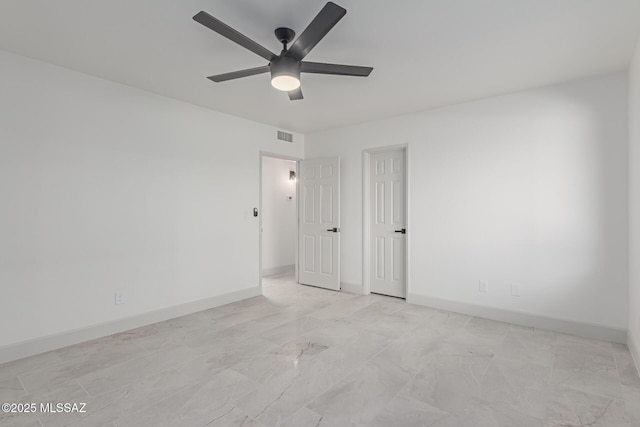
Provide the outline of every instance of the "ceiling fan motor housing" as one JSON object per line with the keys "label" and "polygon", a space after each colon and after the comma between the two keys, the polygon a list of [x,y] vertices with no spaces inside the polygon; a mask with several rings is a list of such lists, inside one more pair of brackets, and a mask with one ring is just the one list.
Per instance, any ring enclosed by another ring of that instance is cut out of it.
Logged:
{"label": "ceiling fan motor housing", "polygon": [[[293,58],[282,55],[272,59],[270,64],[270,68],[272,80],[272,85],[274,80],[282,76],[287,76],[296,79],[299,87],[300,74],[301,70],[301,62]],[[298,87],[294,87],[294,89]]]}

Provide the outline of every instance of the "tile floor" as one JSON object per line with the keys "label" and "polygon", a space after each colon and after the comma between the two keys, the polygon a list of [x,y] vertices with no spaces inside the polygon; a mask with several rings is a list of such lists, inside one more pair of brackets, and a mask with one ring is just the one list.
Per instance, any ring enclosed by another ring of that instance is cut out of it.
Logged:
{"label": "tile floor", "polygon": [[526,427],[531,426],[640,426],[640,381],[626,346],[590,340],[406,304],[401,300],[374,295],[360,296],[295,285],[290,274],[266,278],[262,296],[0,366],[0,402],[86,403],[86,413],[42,413],[22,415],[0,413],[0,426],[96,426],[100,427],[191,426],[336,426]]}

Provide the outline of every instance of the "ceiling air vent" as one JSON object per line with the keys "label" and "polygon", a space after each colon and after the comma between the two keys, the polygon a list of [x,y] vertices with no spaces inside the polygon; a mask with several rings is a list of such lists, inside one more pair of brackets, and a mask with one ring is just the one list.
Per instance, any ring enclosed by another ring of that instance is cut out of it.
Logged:
{"label": "ceiling air vent", "polygon": [[291,143],[293,143],[293,134],[278,130],[277,133],[277,139]]}

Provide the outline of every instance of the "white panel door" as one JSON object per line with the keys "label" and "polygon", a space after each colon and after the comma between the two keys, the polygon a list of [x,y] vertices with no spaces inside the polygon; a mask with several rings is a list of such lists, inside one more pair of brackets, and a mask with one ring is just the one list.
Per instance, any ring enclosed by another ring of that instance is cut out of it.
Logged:
{"label": "white panel door", "polygon": [[340,166],[339,158],[306,159],[300,162],[299,181],[299,199],[300,203],[299,232],[299,283],[335,290],[340,290],[340,232],[339,210]]}
{"label": "white panel door", "polygon": [[370,224],[371,230],[370,243],[371,265],[370,278],[370,288],[371,292],[383,294],[402,298],[406,297],[405,273],[406,243],[406,223],[405,149],[400,149],[371,154],[370,175]]}

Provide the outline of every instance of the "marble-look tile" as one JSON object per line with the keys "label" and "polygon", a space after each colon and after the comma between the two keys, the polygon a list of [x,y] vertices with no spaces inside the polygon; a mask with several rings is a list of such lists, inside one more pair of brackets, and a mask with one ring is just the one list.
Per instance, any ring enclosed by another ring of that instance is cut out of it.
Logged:
{"label": "marble-look tile", "polygon": [[176,369],[193,379],[198,380],[217,373],[237,364],[252,359],[257,355],[278,347],[275,343],[258,338],[251,338],[251,339],[232,345],[222,347],[193,359],[176,365]]}
{"label": "marble-look tile", "polygon": [[625,344],[612,344],[612,351],[620,379],[621,385],[640,389],[640,377],[628,348]]}
{"label": "marble-look tile", "polygon": [[300,340],[296,340],[270,351],[270,352],[278,357],[291,361],[299,361],[314,358],[315,356],[328,349],[328,346],[309,340],[304,339]]}
{"label": "marble-look tile", "polygon": [[4,427],[6,426],[11,427],[34,426],[40,427],[39,417],[39,413],[10,413],[12,412],[5,413],[3,410],[0,414],[0,426]]}
{"label": "marble-look tile", "polygon": [[446,418],[450,414],[436,407],[417,400],[409,396],[396,396],[384,406],[382,410],[369,424],[370,427],[387,427],[391,426],[418,427],[429,426],[441,419]]}
{"label": "marble-look tile", "polygon": [[409,373],[416,374],[421,371],[424,367],[433,362],[439,354],[444,354],[446,347],[446,335],[436,330],[423,330],[418,333],[408,333],[391,342],[391,344],[375,355],[370,360],[376,364],[382,365],[384,364],[395,365]]}
{"label": "marble-look tile", "polygon": [[431,330],[436,329],[443,333],[449,334],[464,328],[466,324],[470,321],[472,317],[467,315],[440,310],[430,310],[426,312],[427,316],[423,324],[421,324],[416,330],[417,334],[422,330]]}
{"label": "marble-look tile", "polygon": [[503,408],[531,416],[538,419],[544,419],[546,412],[546,405],[549,391],[552,367],[509,359],[498,359],[494,358],[489,368],[481,381],[481,398],[496,408]]}
{"label": "marble-look tile", "polygon": [[347,317],[361,309],[371,304],[375,301],[361,297],[354,296],[350,299],[337,301],[327,306],[309,313],[316,319],[333,320]]}
{"label": "marble-look tile", "polygon": [[327,326],[327,322],[310,316],[305,316],[280,325],[262,333],[261,338],[281,345],[286,343],[299,336],[315,329],[322,328]]}
{"label": "marble-look tile", "polygon": [[394,313],[402,309],[405,304],[399,300],[391,299],[383,300],[376,301],[354,312],[348,316],[349,321],[367,324],[377,322],[383,317]]}
{"label": "marble-look tile", "polygon": [[623,400],[592,394],[566,387],[559,387],[550,392],[547,407],[547,415],[544,423],[544,427],[561,426],[582,426],[605,427],[632,427],[631,421],[626,412],[625,404]]}
{"label": "marble-look tile", "polygon": [[538,365],[553,366],[554,358],[555,333],[548,331],[544,331],[532,328],[516,327],[512,327],[505,336],[500,347],[496,352],[496,358],[501,359],[508,359],[518,361],[533,363]]}
{"label": "marble-look tile", "polygon": [[278,426],[281,427],[317,427],[321,425],[322,421],[322,417],[318,414],[312,411],[305,407],[303,407],[293,415],[285,421]]}
{"label": "marble-look tile", "polygon": [[298,369],[298,366],[301,361],[309,360],[314,358],[329,347],[306,339],[298,339],[282,346],[277,347],[236,364],[232,365],[233,369],[260,383],[264,383],[270,380],[271,378],[276,377],[287,371]]}
{"label": "marble-look tile", "polygon": [[91,396],[95,396],[105,392],[118,389],[134,382],[137,382],[147,377],[161,372],[167,369],[193,360],[200,355],[194,351],[186,347],[176,347],[165,351],[161,351],[140,357],[117,365],[94,371],[90,373],[77,377],[77,380]]}
{"label": "marble-look tile", "polygon": [[409,312],[405,312],[404,308],[384,316],[378,320],[367,325],[364,329],[379,333],[379,334],[395,338],[405,334],[410,333],[415,329],[423,324],[424,320],[423,317],[417,314]]}
{"label": "marble-look tile", "polygon": [[[233,408],[221,415],[210,419],[203,419],[204,425],[208,427],[264,427],[264,425],[253,419],[234,406]],[[182,421],[170,425],[177,427],[183,427]]]}
{"label": "marble-look tile", "polygon": [[473,317],[465,324],[465,329],[477,335],[493,337],[503,337],[510,330],[511,324],[478,317]]}
{"label": "marble-look tile", "polygon": [[54,352],[49,352],[3,364],[0,364],[0,379],[12,378],[30,371],[55,365],[62,362],[59,356]]}
{"label": "marble-look tile", "polygon": [[208,324],[202,324],[187,326],[172,323],[172,321],[168,321],[153,325],[157,332],[140,338],[136,340],[136,344],[150,352],[154,352],[160,350],[170,349],[176,346],[184,346],[187,341],[196,340],[200,337],[206,336],[212,332]]}
{"label": "marble-look tile", "polygon": [[640,389],[638,388],[626,386],[622,386],[624,400],[626,412],[632,426],[640,426]]}
{"label": "marble-look tile", "polygon": [[268,381],[273,377],[290,370],[296,369],[297,364],[297,360],[289,360],[271,352],[265,352],[231,366],[231,368],[259,383],[264,383]]}
{"label": "marble-look tile", "polygon": [[482,356],[493,357],[498,354],[503,345],[506,335],[478,335],[465,328],[460,328],[447,336],[444,341],[441,351],[442,354],[447,354],[457,356]]}
{"label": "marble-look tile", "polygon": [[49,417],[42,417],[46,427],[68,426],[105,425],[151,405],[169,396],[176,395],[195,382],[173,369],[169,369],[147,377],[118,389],[101,394],[88,400],[85,414],[56,414]]}
{"label": "marble-look tile", "polygon": [[117,427],[152,427],[167,426],[244,425],[258,425],[248,415],[235,407],[232,403],[257,387],[257,383],[232,370],[224,370],[202,382],[184,388],[178,393],[173,394],[141,410],[125,414],[116,421]]}
{"label": "marble-look tile", "polygon": [[479,399],[482,395],[481,381],[491,362],[493,356],[479,355],[438,355],[434,361],[428,364],[414,377],[408,383],[400,392],[401,396],[410,397],[448,412],[455,412],[462,411],[473,399]]}
{"label": "marble-look tile", "polygon": [[39,422],[38,418],[34,418],[29,420],[24,419],[20,420],[7,420],[3,419],[0,413],[0,425],[3,427],[43,427],[43,425]]}
{"label": "marble-look tile", "polygon": [[334,367],[316,359],[300,361],[295,365],[295,369],[283,371],[273,376],[261,386],[241,399],[235,402],[236,406],[243,410],[253,418],[267,426],[275,426],[291,416],[313,399],[325,391],[340,380],[345,375]]}
{"label": "marble-look tile", "polygon": [[134,342],[146,336],[157,334],[157,329],[152,325],[150,325],[101,338],[59,349],[54,351],[62,361],[80,357],[85,358],[107,353],[111,357],[116,357],[121,354],[129,354],[134,347],[140,347]]}
{"label": "marble-look tile", "polygon": [[552,379],[552,383],[557,386],[570,387],[584,392],[602,395],[617,399],[622,399],[622,392],[620,380],[610,344],[605,346],[598,343],[578,340],[569,340],[565,339],[555,346],[555,355]]}
{"label": "marble-look tile", "polygon": [[20,381],[17,376],[0,380],[0,403],[9,402],[16,402],[25,397],[27,394]]}
{"label": "marble-look tile", "polygon": [[391,338],[371,332],[360,331],[348,341],[339,346],[332,347],[324,351],[317,356],[318,359],[335,366],[346,371],[352,371],[362,366],[365,362],[388,346],[391,342]]}
{"label": "marble-look tile", "polygon": [[419,326],[423,324],[424,320],[421,316],[413,313],[405,313],[403,309],[405,307],[396,303],[391,304],[389,308],[378,303],[374,303],[358,311],[351,316],[340,318],[333,321],[337,324],[372,332],[392,338],[397,338],[406,333],[409,333]]}
{"label": "marble-look tile", "polygon": [[410,376],[398,375],[398,370],[391,371],[367,362],[363,367],[344,379],[306,406],[323,417],[323,422],[344,426],[370,423],[381,411],[386,403],[392,399],[408,381]]}
{"label": "marble-look tile", "polygon": [[41,403],[63,403],[67,402],[74,403],[87,403],[90,397],[78,383],[74,380],[70,380],[59,385],[55,389],[47,390],[35,390],[19,399],[11,401],[17,403],[36,403],[37,413],[4,413],[0,412],[0,426],[11,425],[20,425],[24,424],[28,425],[37,419],[41,420],[50,415],[60,415],[58,414],[44,414],[39,412]]}
{"label": "marble-look tile", "polygon": [[[133,342],[111,341],[111,343],[103,347],[103,352],[92,353],[86,357],[82,356],[74,357],[45,365],[28,371],[20,375],[23,384],[28,393],[32,393],[33,389],[42,392],[53,390],[70,379],[90,374],[99,370],[105,369],[147,355],[147,351]],[[104,340],[106,343],[110,340]]]}
{"label": "marble-look tile", "polygon": [[305,332],[299,337],[294,338],[294,340],[309,340],[328,347],[338,346],[350,340],[359,333],[360,333],[362,329],[345,326],[344,324],[332,321],[327,321],[325,325]]}
{"label": "marble-look tile", "polygon": [[[430,427],[531,427],[542,427],[543,421],[517,412],[495,408],[487,404],[477,400],[473,400],[465,409],[454,413],[433,423]],[[556,426],[559,427],[570,427],[568,426]]]}

